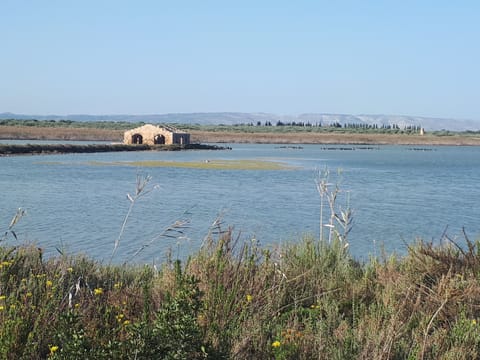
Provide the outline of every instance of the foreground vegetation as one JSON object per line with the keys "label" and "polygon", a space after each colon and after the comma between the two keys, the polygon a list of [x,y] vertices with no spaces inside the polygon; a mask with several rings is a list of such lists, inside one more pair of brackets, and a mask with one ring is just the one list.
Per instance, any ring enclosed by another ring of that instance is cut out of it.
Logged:
{"label": "foreground vegetation", "polygon": [[362,264],[353,260],[341,241],[323,242],[307,237],[299,242],[274,249],[261,248],[254,243],[236,244],[228,230],[216,241],[210,240],[202,249],[183,263],[173,259],[160,267],[100,264],[85,257],[64,255],[46,260],[42,258],[42,250],[32,246],[0,247],[0,357],[6,359],[229,359],[472,359],[480,356],[480,259],[478,243],[471,243],[466,253],[455,247],[434,247],[425,243],[415,244],[404,258],[391,257]]}

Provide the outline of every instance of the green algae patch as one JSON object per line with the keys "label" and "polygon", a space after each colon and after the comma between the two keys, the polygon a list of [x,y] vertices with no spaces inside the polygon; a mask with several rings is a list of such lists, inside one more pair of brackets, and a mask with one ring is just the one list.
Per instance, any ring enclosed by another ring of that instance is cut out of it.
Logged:
{"label": "green algae patch", "polygon": [[116,165],[142,167],[173,167],[182,168],[201,169],[224,170],[284,170],[293,169],[294,167],[284,164],[278,162],[261,160],[217,160],[195,161],[182,162],[178,161],[161,161],[154,160],[150,161],[142,161],[120,162],[92,162],[91,165]]}

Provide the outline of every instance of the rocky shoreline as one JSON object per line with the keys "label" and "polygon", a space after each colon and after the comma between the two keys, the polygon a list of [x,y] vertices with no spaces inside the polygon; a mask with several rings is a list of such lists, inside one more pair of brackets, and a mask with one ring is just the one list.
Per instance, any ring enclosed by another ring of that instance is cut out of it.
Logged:
{"label": "rocky shoreline", "polygon": [[177,145],[136,145],[114,144],[91,144],[87,145],[71,144],[0,144],[0,156],[26,155],[43,154],[55,154],[78,153],[118,152],[143,151],[170,151],[193,150],[225,150],[231,148],[213,145],[199,144]]}

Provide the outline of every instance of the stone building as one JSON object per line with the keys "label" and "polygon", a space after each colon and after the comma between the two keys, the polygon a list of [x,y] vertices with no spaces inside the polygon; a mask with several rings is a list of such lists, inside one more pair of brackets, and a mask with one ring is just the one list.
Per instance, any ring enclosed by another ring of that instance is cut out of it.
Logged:
{"label": "stone building", "polygon": [[124,144],[136,144],[157,145],[164,144],[168,145],[175,144],[190,144],[190,134],[181,131],[173,127],[164,125],[160,126],[150,125],[152,124],[146,124],[146,125],[126,131],[124,134]]}

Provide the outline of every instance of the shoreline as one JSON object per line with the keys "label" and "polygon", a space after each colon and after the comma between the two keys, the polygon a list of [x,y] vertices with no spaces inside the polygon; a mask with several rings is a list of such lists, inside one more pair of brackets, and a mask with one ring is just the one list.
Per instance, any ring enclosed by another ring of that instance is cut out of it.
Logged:
{"label": "shoreline", "polygon": [[50,154],[84,153],[115,152],[148,151],[173,151],[196,150],[224,150],[230,148],[213,145],[200,144],[178,145],[135,145],[113,144],[91,144],[87,145],[71,144],[27,144],[23,145],[15,144],[0,144],[0,157],[7,156]]}

